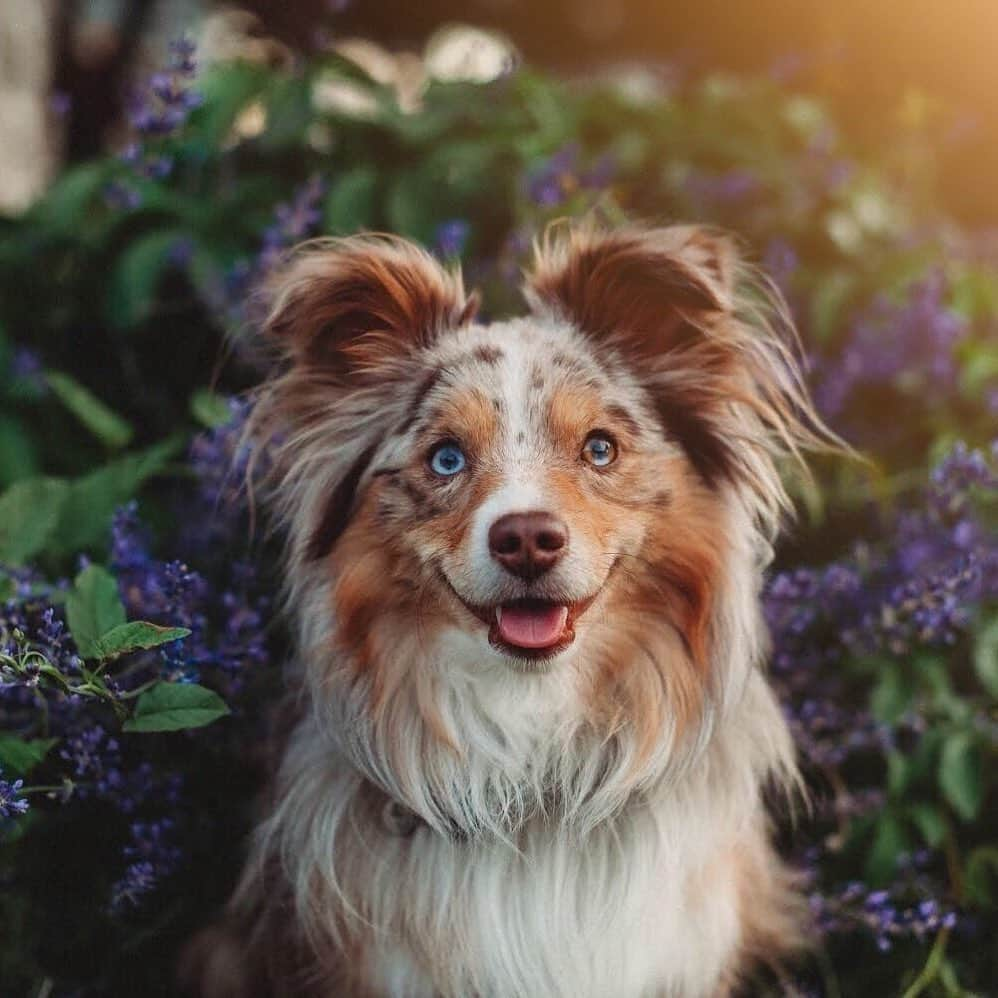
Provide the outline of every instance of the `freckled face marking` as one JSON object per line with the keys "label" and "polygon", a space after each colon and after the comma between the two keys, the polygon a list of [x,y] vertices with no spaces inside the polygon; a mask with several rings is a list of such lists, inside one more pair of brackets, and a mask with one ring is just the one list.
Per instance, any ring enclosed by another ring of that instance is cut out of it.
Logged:
{"label": "freckled face marking", "polygon": [[[445,577],[489,600],[487,591],[510,582],[489,554],[487,536],[490,525],[505,513],[540,509],[556,513],[567,521],[573,549],[563,565],[569,591],[589,590],[599,585],[615,551],[637,545],[645,515],[667,507],[670,493],[644,453],[662,444],[653,417],[635,388],[611,365],[603,364],[581,344],[566,345],[543,329],[503,335],[504,349],[488,342],[470,348],[458,338],[451,355],[440,349],[414,394],[418,409],[397,449],[367,476],[376,500],[377,522],[398,533],[398,541],[423,565],[442,562]],[[453,440],[465,454],[468,466],[452,478],[441,478],[428,468],[428,456],[442,440]],[[587,436],[595,431],[610,435],[618,445],[619,458],[609,468],[595,468],[581,457]]]}
{"label": "freckled face marking", "polygon": [[483,344],[472,350],[472,357],[481,363],[489,365],[494,365],[503,359],[503,351],[494,345]]}
{"label": "freckled face marking", "polygon": [[[473,606],[488,606],[521,596],[488,552],[488,526],[506,512],[547,509],[566,520],[571,548],[556,570],[566,601],[601,592],[596,609],[579,617],[588,671],[587,706],[595,723],[632,724],[649,746],[661,729],[666,705],[681,727],[699,712],[709,656],[708,642],[714,580],[724,555],[716,499],[681,451],[662,432],[655,406],[612,359],[598,358],[581,344],[560,342],[544,330],[502,330],[504,347],[479,358],[460,338],[450,356],[442,349],[433,355],[435,375],[423,382],[418,417],[372,470],[352,476],[371,485],[355,501],[356,513],[334,553],[333,570],[347,580],[337,588],[338,614],[348,617],[355,646],[361,649],[390,588],[391,600],[418,605],[421,628],[454,627],[488,637],[453,595]],[[434,476],[426,459],[442,438],[456,441],[467,457],[466,469],[451,477]],[[617,447],[617,459],[605,468],[594,467],[580,457],[586,438],[594,429],[612,436]],[[664,648],[686,648],[688,663],[677,662],[673,653],[653,654],[646,645],[650,620],[657,622]]]}

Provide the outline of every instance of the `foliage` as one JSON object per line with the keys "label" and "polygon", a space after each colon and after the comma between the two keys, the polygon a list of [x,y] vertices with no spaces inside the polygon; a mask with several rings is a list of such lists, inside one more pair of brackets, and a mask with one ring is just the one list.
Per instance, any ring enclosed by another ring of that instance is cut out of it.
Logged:
{"label": "foliage", "polygon": [[775,673],[816,803],[784,843],[807,870],[814,912],[825,933],[824,953],[800,969],[800,990],[817,994],[985,995],[998,979],[998,768],[997,467],[988,449],[998,403],[998,284],[983,241],[946,223],[915,186],[870,151],[854,151],[818,102],[771,80],[704,79],[658,86],[569,85],[523,68],[487,84],[431,81],[414,112],[353,64],[329,54],[277,70],[246,61],[215,65],[197,75],[191,45],[181,42],[130,112],[136,139],[121,154],[71,169],[26,216],[0,224],[0,683],[1,976],[7,993],[165,994],[179,943],[226,897],[260,777],[264,708],[276,698],[285,640],[271,613],[275,551],[251,532],[239,431],[248,406],[237,397],[261,376],[247,328],[253,286],[285,247],[309,235],[382,228],[412,236],[461,261],[494,315],[516,307],[517,275],[532,237],[552,218],[593,210],[607,218],[691,218],[731,226],[783,289],[800,327],[818,402],[834,425],[873,460],[819,462],[816,485],[800,495],[804,517],[780,553],[766,592]]}

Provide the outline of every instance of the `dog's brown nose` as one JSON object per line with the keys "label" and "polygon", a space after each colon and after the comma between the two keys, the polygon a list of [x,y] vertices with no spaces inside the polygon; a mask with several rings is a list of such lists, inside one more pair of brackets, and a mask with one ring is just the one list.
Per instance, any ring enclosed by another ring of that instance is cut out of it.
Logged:
{"label": "dog's brown nose", "polygon": [[560,559],[566,550],[568,538],[567,527],[561,519],[548,512],[509,513],[495,521],[490,528],[488,537],[491,556],[511,573],[527,580],[534,579],[551,569]]}

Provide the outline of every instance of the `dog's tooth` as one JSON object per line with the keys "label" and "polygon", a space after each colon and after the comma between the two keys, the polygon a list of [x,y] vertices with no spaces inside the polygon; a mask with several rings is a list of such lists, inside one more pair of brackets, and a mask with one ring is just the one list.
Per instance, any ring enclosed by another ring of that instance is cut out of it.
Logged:
{"label": "dog's tooth", "polygon": [[495,609],[495,613],[496,621],[497,625],[501,625],[502,613],[502,607],[498,605]]}

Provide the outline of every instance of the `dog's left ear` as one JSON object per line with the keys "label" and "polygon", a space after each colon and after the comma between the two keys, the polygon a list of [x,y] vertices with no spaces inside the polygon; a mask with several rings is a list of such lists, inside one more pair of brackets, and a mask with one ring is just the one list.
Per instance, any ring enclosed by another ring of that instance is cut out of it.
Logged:
{"label": "dog's left ear", "polygon": [[756,511],[771,522],[788,502],[771,458],[787,452],[797,455],[802,446],[827,448],[836,439],[821,425],[806,391],[789,319],[779,295],[760,281],[748,290],[732,239],[707,228],[692,226],[604,231],[585,225],[552,232],[536,248],[535,266],[527,278],[525,294],[534,311],[569,322],[616,362],[624,361],[645,386],[667,435],[678,441],[710,487],[729,482],[755,498]]}
{"label": "dog's left ear", "polygon": [[460,272],[445,269],[426,251],[402,238],[384,235],[363,235],[306,243],[270,276],[261,293],[267,311],[263,330],[293,364],[357,386],[386,373],[396,361],[432,344],[441,331],[465,324],[473,318],[478,306],[477,294],[465,295]]}

